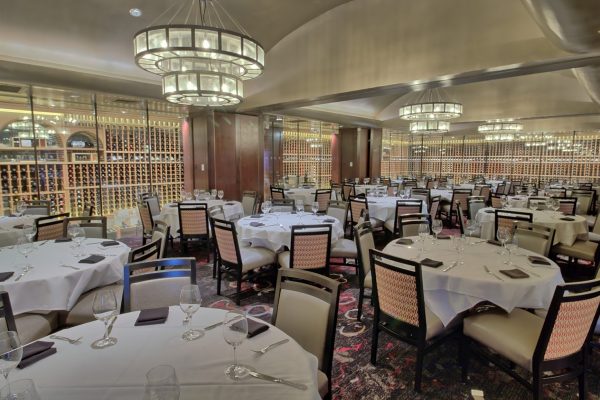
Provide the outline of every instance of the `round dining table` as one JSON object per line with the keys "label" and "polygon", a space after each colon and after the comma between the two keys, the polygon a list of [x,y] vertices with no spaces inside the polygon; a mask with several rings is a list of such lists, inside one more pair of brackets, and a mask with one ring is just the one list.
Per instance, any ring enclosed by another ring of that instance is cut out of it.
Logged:
{"label": "round dining table", "polygon": [[[511,211],[524,212],[533,214],[533,223],[543,225],[555,229],[554,244],[560,243],[570,246],[577,240],[587,240],[589,231],[586,218],[578,215],[570,216],[566,216],[559,212],[548,210],[537,210],[533,211],[526,208],[509,208],[502,209],[509,212]],[[488,207],[479,210],[475,218],[479,223],[481,227],[481,238],[486,239],[493,239],[495,236],[495,217],[494,208]]]}
{"label": "round dining table", "polygon": [[[317,390],[317,358],[306,351],[285,333],[272,325],[264,332],[244,341],[237,349],[238,362],[261,373],[306,385],[305,390],[250,377],[237,381],[229,380],[224,371],[233,361],[233,349],[223,340],[223,326],[205,331],[205,336],[193,341],[186,341],[181,338],[184,329],[182,325],[184,315],[178,306],[171,306],[166,323],[143,326],[134,326],[139,311],[118,315],[111,333],[118,340],[115,345],[101,349],[91,349],[90,344],[104,335],[104,323],[95,321],[58,332],[60,336],[75,339],[82,338],[77,344],[50,338],[42,340],[55,342],[56,353],[21,370],[17,369],[10,373],[10,381],[28,378],[34,381],[42,398],[46,400],[138,400],[145,399],[146,373],[155,366],[169,365],[174,368],[179,387],[179,400],[196,399],[226,400],[240,398],[251,400],[280,399],[315,400],[320,399]],[[221,309],[201,308],[193,316],[191,324],[193,328],[205,327],[223,321],[226,311]],[[261,355],[255,353],[250,349],[259,349],[283,339],[290,340]]]}
{"label": "round dining table", "polygon": [[327,215],[316,215],[305,212],[292,213],[286,212],[273,212],[266,214],[261,214],[254,216],[245,217],[237,221],[237,231],[239,240],[243,243],[248,243],[253,247],[262,247],[267,248],[273,251],[278,251],[285,247],[290,247],[291,241],[291,227],[295,225],[331,224],[332,228],[332,234],[331,241],[333,243],[344,236],[343,226],[337,219]]}
{"label": "round dining table", "polygon": [[[230,220],[243,217],[244,215],[244,211],[241,202],[235,201],[229,201],[214,199],[216,200],[187,201],[183,201],[184,204],[189,203],[206,203],[208,208],[220,205],[222,205],[226,220]],[[179,230],[180,230],[178,208],[177,203],[171,203],[163,205],[160,215],[158,218],[170,226],[170,231],[172,236],[176,237]]]}
{"label": "round dining table", "polygon": [[[306,208],[307,205],[309,209],[315,200],[316,192],[317,189],[313,188],[293,188],[291,189],[286,189],[284,192],[286,198],[296,200],[302,200]],[[337,200],[335,190],[332,190],[330,200]]]}
{"label": "round dining table", "polygon": [[[509,312],[517,307],[526,308],[549,308],[556,286],[564,282],[559,268],[553,261],[546,259],[548,266],[536,266],[528,261],[528,256],[537,254],[521,248],[517,249],[511,257],[512,265],[505,264],[509,256],[497,254],[501,248],[478,238],[467,238],[462,256],[463,264],[453,263],[459,259],[454,240],[425,240],[424,251],[421,255],[419,237],[411,237],[415,244],[407,245],[400,244],[395,240],[386,245],[382,252],[398,257],[420,261],[426,258],[445,263],[440,267],[435,268],[422,266],[424,297],[426,305],[446,326],[459,314],[484,301],[488,301]],[[515,269],[525,272],[529,277],[521,279],[513,279],[501,272]]]}
{"label": "round dining table", "polygon": [[36,219],[42,216],[38,215],[24,215],[19,217],[5,216],[0,217],[0,247],[12,245],[16,244],[18,239],[23,232],[24,228],[32,227]]}
{"label": "round dining table", "polygon": [[[123,279],[123,267],[127,261],[130,248],[119,241],[117,245],[102,246],[103,239],[84,239],[80,250],[76,250],[73,242],[40,241],[29,244],[33,249],[26,259],[33,268],[25,272],[26,258],[19,251],[19,245],[0,248],[0,273],[13,273],[11,277],[0,283],[0,289],[9,293],[14,315],[30,312],[44,312],[60,310],[68,311],[72,309],[81,294],[94,288],[114,283]],[[80,261],[93,255],[97,256],[97,262],[86,263]],[[80,251],[85,255],[75,256]]]}

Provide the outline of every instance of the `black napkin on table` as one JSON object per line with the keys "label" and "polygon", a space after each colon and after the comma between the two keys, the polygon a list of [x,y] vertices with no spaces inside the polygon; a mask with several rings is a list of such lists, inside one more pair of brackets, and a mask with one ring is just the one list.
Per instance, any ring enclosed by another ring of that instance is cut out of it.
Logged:
{"label": "black napkin on table", "polygon": [[567,221],[574,221],[575,219],[576,218],[568,217],[564,217],[560,218],[560,220]]}
{"label": "black napkin on table", "polygon": [[5,281],[14,275],[14,272],[1,272],[0,275],[0,282],[4,282]]}
{"label": "black napkin on table", "polygon": [[105,247],[110,246],[116,246],[120,245],[120,242],[112,240],[107,240],[109,241],[104,241],[100,243],[102,247],[103,246]]}
{"label": "black napkin on table", "polygon": [[168,205],[170,206],[168,207],[175,208],[178,206],[177,203],[172,203]]}
{"label": "black napkin on table", "polygon": [[13,228],[16,229],[27,229],[32,227],[31,225],[19,224],[18,225],[14,225]]}
{"label": "black napkin on table", "polygon": [[158,307],[160,308],[145,309],[141,310],[135,323],[135,326],[144,326],[148,325],[161,324],[165,323],[168,317],[169,311],[169,307]]}
{"label": "black napkin on table", "polygon": [[513,279],[519,279],[528,278],[529,276],[527,273],[519,269],[513,269],[511,270],[500,270],[499,272]]}
{"label": "black napkin on table", "polygon": [[262,215],[260,214],[254,214],[256,215],[251,215],[250,218],[262,218]]}
{"label": "black napkin on table", "polygon": [[451,239],[451,236],[450,235],[442,234],[438,234],[437,237],[437,239],[443,240],[447,239]]}
{"label": "black napkin on table", "polygon": [[101,255],[95,254],[93,255],[91,255],[88,257],[79,261],[79,263],[95,264],[96,263],[101,261],[105,259],[105,257]]}
{"label": "black napkin on table", "polygon": [[496,240],[488,240],[487,243],[498,246],[502,246],[502,243]]}
{"label": "black napkin on table", "polygon": [[528,256],[528,258],[529,262],[533,264],[544,265],[551,265],[551,263],[543,257],[537,256]]}
{"label": "black napkin on table", "polygon": [[412,245],[414,243],[412,239],[404,238],[402,238],[395,241],[396,244],[408,245]]}
{"label": "black napkin on table", "polygon": [[249,225],[253,227],[259,227],[264,226],[264,224],[260,222],[251,222]]}
{"label": "black napkin on table", "polygon": [[485,210],[485,213],[495,213],[495,210]]}
{"label": "black napkin on table", "polygon": [[443,265],[443,262],[435,260],[429,259],[430,258],[426,258],[420,261],[421,265],[427,266],[430,267],[435,268],[439,267]]}
{"label": "black napkin on table", "polygon": [[21,361],[17,367],[21,369],[25,368],[35,363],[40,360],[49,356],[57,352],[57,349],[52,347],[54,344],[54,342],[41,341],[37,341],[29,344],[23,347],[23,353]]}
{"label": "black napkin on table", "polygon": [[72,238],[58,238],[54,240],[55,243],[59,243],[70,242],[72,241]]}
{"label": "black napkin on table", "polygon": [[228,202],[224,203],[224,205],[235,205],[235,203],[231,202]]}
{"label": "black napkin on table", "polygon": [[335,219],[329,218],[325,219],[324,218],[323,222],[328,223],[334,223],[335,221]]}
{"label": "black napkin on table", "polygon": [[[266,324],[258,322],[252,319],[247,318],[248,330],[247,338],[251,338],[269,329],[269,326]],[[231,326],[231,329],[236,330],[241,330],[241,320]]]}

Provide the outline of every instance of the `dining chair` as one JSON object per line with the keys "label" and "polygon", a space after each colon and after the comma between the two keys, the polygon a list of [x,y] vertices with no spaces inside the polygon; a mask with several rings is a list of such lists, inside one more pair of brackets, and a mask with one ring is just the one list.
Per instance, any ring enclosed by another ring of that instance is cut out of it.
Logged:
{"label": "dining chair", "polygon": [[331,189],[335,195],[335,200],[340,201],[344,200],[343,199],[342,189],[342,185],[338,183],[331,182],[330,185]]}
{"label": "dining chair", "polygon": [[51,202],[48,200],[26,200],[27,208],[23,211],[23,215],[33,215],[50,216],[50,208]]}
{"label": "dining chair", "polygon": [[336,219],[341,223],[345,231],[348,221],[348,202],[342,201],[330,200],[326,214]]}
{"label": "dining chair", "polygon": [[533,215],[532,213],[512,211],[502,210],[496,209],[495,212],[494,236],[496,240],[498,240],[497,233],[499,227],[506,227],[513,231],[516,222],[522,221],[530,223],[534,222],[533,221]]}
{"label": "dining chair", "polygon": [[123,267],[123,295],[122,308],[123,312],[128,312],[161,307],[167,307],[180,304],[180,293],[183,286],[197,283],[196,272],[196,260],[192,257],[187,258],[170,258],[128,263]]}
{"label": "dining chair", "polygon": [[295,200],[293,199],[274,199],[271,203],[272,205],[271,212],[293,212],[295,207]]}
{"label": "dining chair", "polygon": [[430,189],[415,188],[411,188],[411,198],[419,200],[422,200],[424,204],[429,205],[431,196],[430,193]]}
{"label": "dining chair", "polygon": [[257,206],[258,199],[256,191],[244,191],[242,195],[242,207],[244,212],[244,216],[249,216],[254,214]]}
{"label": "dining chair", "polygon": [[552,197],[562,198],[566,197],[566,189],[564,188],[552,188],[545,190],[546,195]]}
{"label": "dining chair", "polygon": [[565,197],[559,199],[559,211],[566,215],[570,215],[573,216],[576,214],[577,206],[577,200],[579,200],[575,197],[571,197],[569,198]]}
{"label": "dining chair", "polygon": [[94,205],[90,203],[85,203],[82,211],[80,215],[81,216],[92,216],[94,212]]}
{"label": "dining chair", "polygon": [[429,213],[431,217],[431,220],[437,219],[441,198],[440,194],[436,196],[432,196],[431,199],[429,206]]}
{"label": "dining chair", "polygon": [[462,211],[462,207],[460,206],[460,202],[457,202],[456,206],[457,214],[457,219],[459,226],[459,231],[461,235],[465,235],[466,230],[465,228],[467,223],[467,219],[464,215]]}
{"label": "dining chair", "polygon": [[399,237],[419,236],[419,228],[421,224],[427,224],[429,228],[429,231],[431,231],[431,222],[429,214],[421,213],[416,213],[412,214],[408,213],[409,214],[402,214],[398,216],[398,223],[399,235],[395,235]]}
{"label": "dining chair", "polygon": [[443,205],[440,210],[440,219],[445,220],[448,226],[454,226],[452,221],[452,217],[457,215],[456,205],[457,203],[461,205],[463,213],[467,213],[467,200],[470,195],[471,197],[472,191],[469,189],[453,189],[451,203]]}
{"label": "dining chair", "polygon": [[534,224],[529,222],[517,222],[515,225],[515,230],[513,236],[516,240],[518,247],[526,249],[546,257],[548,257],[553,243],[555,233],[555,229],[553,228],[538,224]]}
{"label": "dining chair", "polygon": [[404,189],[411,188],[417,188],[417,181],[414,179],[403,180],[403,187]]}
{"label": "dining chair", "polygon": [[291,228],[291,243],[290,250],[279,253],[277,260],[280,267],[285,268],[293,268],[305,270],[311,270],[329,276],[330,270],[331,246],[332,226],[329,224],[315,224],[313,225],[293,225]]}
{"label": "dining chair", "polygon": [[569,267],[578,260],[584,260],[590,262],[593,266],[597,266],[600,261],[600,243],[589,240],[576,239],[572,245],[568,245],[563,243],[558,243],[552,246],[550,253],[552,258],[557,259],[559,255],[567,257]]}
{"label": "dining chair", "polygon": [[19,338],[22,344],[26,344],[46,336],[56,330],[58,326],[57,313],[51,312],[46,314],[30,313],[24,313],[17,316],[14,315],[10,298],[9,293],[5,291],[0,291],[0,317],[3,321],[0,327],[0,331],[12,331],[17,332]]}
{"label": "dining chair", "polygon": [[571,192],[571,196],[577,199],[577,210],[576,214],[585,216],[591,213],[594,194],[593,190],[577,189],[573,189]]}
{"label": "dining chair", "polygon": [[546,208],[546,203],[548,200],[548,198],[543,196],[529,196],[527,200],[527,208],[530,208],[532,202],[536,202],[537,204],[537,209],[541,210]]}
{"label": "dining chair", "polygon": [[145,202],[139,202],[137,205],[140,218],[142,225],[142,244],[146,244],[146,241],[150,239],[152,235],[152,231],[154,224],[153,217],[148,206]]}
{"label": "dining chair", "polygon": [[591,230],[588,234],[588,240],[598,243],[600,242],[600,213],[598,213],[595,217],[594,222],[591,228]]}
{"label": "dining chair", "polygon": [[475,221],[477,216],[477,214],[481,209],[486,207],[486,201],[480,197],[478,198],[469,198],[467,203],[468,215],[470,220]]}
{"label": "dining chair", "polygon": [[397,183],[389,183],[387,186],[387,193],[388,197],[392,197],[397,196],[399,189],[399,184]]}
{"label": "dining chair", "polygon": [[433,189],[434,187],[434,180],[432,179],[427,179],[425,186],[426,189]]}
{"label": "dining chair", "polygon": [[[467,380],[469,363],[472,353],[490,362],[509,375],[533,393],[534,400],[542,398],[542,388],[545,383],[553,383],[577,378],[579,399],[586,399],[585,380],[585,372],[588,362],[586,353],[598,316],[600,300],[600,280],[593,280],[584,282],[563,284],[556,287],[546,318],[541,318],[534,314],[518,308],[509,313],[481,313],[469,316],[464,319],[463,337],[461,341],[461,361],[463,382]],[[524,376],[514,368],[515,363],[529,374]]]}
{"label": "dining chair", "polygon": [[223,274],[229,275],[235,278],[237,286],[235,297],[236,304],[239,305],[241,298],[241,285],[244,278],[248,278],[252,271],[265,266],[271,266],[275,264],[276,258],[275,253],[265,248],[241,247],[239,244],[235,224],[229,221],[214,219],[211,225],[217,251],[218,258],[217,273],[217,295],[221,295],[221,282]]}
{"label": "dining chair", "polygon": [[394,219],[389,219],[384,222],[384,228],[388,231],[395,236],[401,236],[399,221],[399,217],[404,214],[418,214],[422,212],[422,208],[423,200],[396,200],[395,214]]}
{"label": "dining chair", "polygon": [[294,269],[283,269],[278,272],[272,318],[271,323],[295,340],[303,349],[317,357],[318,361],[317,381],[319,395],[324,399],[331,399],[332,372],[335,344],[335,339],[340,291],[340,283],[330,278],[309,271]]}
{"label": "dining chair", "polygon": [[47,216],[41,217],[36,219],[34,224],[36,233],[34,239],[36,241],[47,240],[51,240],[58,239],[63,237],[64,229],[65,219],[71,215],[68,213],[63,213],[61,214],[56,214],[51,216]]}
{"label": "dining chair", "polygon": [[161,212],[161,209],[159,199],[157,194],[155,194],[145,198],[144,202],[146,203],[153,218],[155,218],[159,216]]}
{"label": "dining chair", "polygon": [[365,295],[365,288],[372,289],[372,282],[370,256],[369,251],[375,248],[374,236],[371,227],[370,222],[364,222],[356,226],[354,233],[354,237],[357,249],[358,257],[357,256],[359,277],[359,296],[358,303],[357,320],[360,321],[362,313],[362,308]]}
{"label": "dining chair", "polygon": [[502,209],[502,203],[505,196],[500,194],[494,193],[493,195],[492,193],[490,197],[491,201],[491,206],[496,209]]}
{"label": "dining chair", "polygon": [[179,233],[181,249],[183,253],[187,252],[189,243],[196,243],[207,246],[210,253],[212,247],[210,237],[209,217],[208,212],[207,203],[178,203],[178,215],[180,228]]}
{"label": "dining chair", "polygon": [[579,189],[590,190],[592,189],[593,184],[590,182],[586,183],[580,183],[578,186]]}
{"label": "dining chair", "polygon": [[75,224],[80,226],[85,232],[85,238],[107,238],[107,216],[81,216],[79,217],[68,217],[64,219],[63,230],[62,237],[68,237],[68,229],[71,224]]}
{"label": "dining chair", "polygon": [[383,331],[396,338],[417,348],[414,387],[415,391],[420,392],[424,359],[425,355],[437,347],[450,337],[459,332],[460,324],[458,318],[445,327],[440,320],[425,304],[424,297],[421,264],[417,262],[392,256],[380,251],[370,249],[370,258],[373,288],[372,292],[374,307],[374,314],[372,331],[371,364],[376,365],[377,359],[379,332]]}
{"label": "dining chair", "polygon": [[222,205],[215,205],[208,208],[208,212],[209,218],[226,219],[224,209]]}
{"label": "dining chair", "polygon": [[271,200],[280,200],[285,199],[284,189],[272,186],[270,188]]}
{"label": "dining chair", "polygon": [[161,247],[162,241],[159,237],[156,240],[152,241],[147,244],[131,249],[128,256],[128,263],[143,261],[147,261],[152,260],[159,259],[161,254]]}
{"label": "dining chair", "polygon": [[342,200],[349,202],[347,201],[349,201],[351,197],[356,196],[356,194],[355,185],[351,183],[344,183],[342,187],[342,192],[343,196]]}
{"label": "dining chair", "polygon": [[171,243],[171,248],[173,248],[173,239],[170,233],[170,227],[165,221],[159,220],[155,221],[151,239],[149,239],[153,242],[160,239],[160,252],[158,256],[160,258],[166,258],[167,245],[170,239]]}
{"label": "dining chair", "polygon": [[317,189],[315,193],[315,196],[314,201],[318,203],[319,205],[318,213],[324,213],[326,212],[331,198],[332,190],[330,189]]}
{"label": "dining chair", "polygon": [[505,193],[505,189],[506,185],[505,183],[501,183],[497,185],[496,188],[495,194],[500,195],[504,195]]}
{"label": "dining chair", "polygon": [[368,202],[366,197],[361,197],[352,196],[349,198],[350,224],[351,232],[352,236],[354,227],[358,222],[363,210],[368,210]]}

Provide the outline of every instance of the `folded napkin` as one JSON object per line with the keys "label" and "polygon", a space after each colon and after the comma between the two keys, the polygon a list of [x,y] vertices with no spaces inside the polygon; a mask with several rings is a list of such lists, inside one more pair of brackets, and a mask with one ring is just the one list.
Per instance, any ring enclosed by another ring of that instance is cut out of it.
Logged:
{"label": "folded napkin", "polygon": [[537,256],[528,256],[528,259],[530,263],[540,265],[551,265],[551,263],[543,257]]}
{"label": "folded napkin", "polygon": [[21,361],[17,367],[21,369],[25,368],[44,358],[45,358],[57,352],[57,349],[52,347],[54,344],[54,342],[38,341],[29,344],[23,347],[23,353]]}
{"label": "folded napkin", "polygon": [[88,257],[79,261],[79,263],[95,264],[96,263],[101,261],[105,259],[105,257],[101,255],[95,254],[93,255],[91,255]]}
{"label": "folded napkin", "polygon": [[575,218],[569,217],[563,217],[561,218],[560,219],[560,220],[567,221],[575,221]]}
{"label": "folded napkin", "polygon": [[[248,330],[247,338],[251,338],[269,329],[269,325],[256,321],[252,319],[248,318],[247,320]],[[241,331],[241,327],[242,321],[239,321],[231,326],[231,329]]]}
{"label": "folded napkin", "polygon": [[372,204],[377,202],[375,201],[371,201],[370,199],[369,204]]}
{"label": "folded napkin", "polygon": [[104,241],[100,243],[100,245],[105,247],[110,246],[116,246],[120,245],[120,242],[112,240],[108,240],[110,241]]}
{"label": "folded napkin", "polygon": [[13,229],[27,229],[32,227],[31,225],[19,224],[17,225],[15,225],[14,224]]}
{"label": "folded napkin", "polygon": [[262,218],[263,216],[264,215],[256,214],[255,215],[251,215],[250,218]]}
{"label": "folded napkin", "polygon": [[414,243],[412,239],[404,238],[402,238],[397,240],[394,242],[397,244],[407,245],[410,245]]}
{"label": "folded napkin", "polygon": [[427,258],[424,259],[420,261],[421,265],[422,265],[430,267],[435,268],[439,267],[443,265],[443,262],[434,260]]}
{"label": "folded napkin", "polygon": [[14,275],[14,272],[1,272],[0,275],[0,282],[4,282],[5,281]]}
{"label": "folded napkin", "polygon": [[324,218],[323,222],[328,223],[334,223],[335,221],[335,219],[329,218],[325,219]]}
{"label": "folded napkin", "polygon": [[147,309],[141,310],[135,323],[135,326],[143,326],[148,325],[161,324],[165,323],[168,317],[169,311],[169,307],[162,307],[158,308]]}
{"label": "folded napkin", "polygon": [[174,208],[176,208],[178,206],[177,203],[173,203],[175,204],[169,204],[169,207]]}
{"label": "folded napkin", "polygon": [[437,239],[443,240],[444,239],[451,239],[451,236],[450,235],[442,234],[438,234],[437,237]]}
{"label": "folded napkin", "polygon": [[287,194],[294,194],[294,192],[290,191],[288,191]]}
{"label": "folded napkin", "polygon": [[224,203],[224,205],[235,205],[235,203],[231,202],[228,202]]}
{"label": "folded napkin", "polygon": [[485,210],[485,213],[495,213],[495,210]]}
{"label": "folded napkin", "polygon": [[527,273],[519,269],[513,269],[511,270],[500,270],[499,272],[513,279],[519,279],[528,278],[529,276]]}
{"label": "folded napkin", "polygon": [[72,238],[57,238],[59,239],[55,239],[54,242],[57,243],[71,242],[72,240]]}
{"label": "folded napkin", "polygon": [[260,222],[251,222],[249,225],[253,227],[259,227],[264,226],[264,224]]}
{"label": "folded napkin", "polygon": [[502,246],[502,243],[496,240],[488,240],[487,243],[498,246]]}

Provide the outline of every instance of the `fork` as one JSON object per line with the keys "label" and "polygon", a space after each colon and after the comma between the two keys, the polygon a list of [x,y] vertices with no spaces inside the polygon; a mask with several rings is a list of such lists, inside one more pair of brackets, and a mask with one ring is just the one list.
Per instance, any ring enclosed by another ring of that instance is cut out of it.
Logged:
{"label": "fork", "polygon": [[487,273],[493,276],[497,279],[501,281],[503,281],[503,279],[495,274],[489,270],[489,268],[485,265],[483,265],[484,268]]}
{"label": "fork", "polygon": [[60,267],[66,268],[70,268],[75,270],[79,270],[82,269],[74,266],[64,264],[59,266],[62,266]]}
{"label": "fork", "polygon": [[53,339],[61,340],[69,342],[71,344],[79,344],[83,338],[83,336],[80,337],[76,339],[72,339],[67,337],[56,335],[50,335],[49,337]]}
{"label": "fork", "polygon": [[258,354],[264,354],[275,347],[286,343],[289,342],[289,339],[284,339],[277,342],[273,343],[258,350],[251,349],[251,351],[252,351]]}

